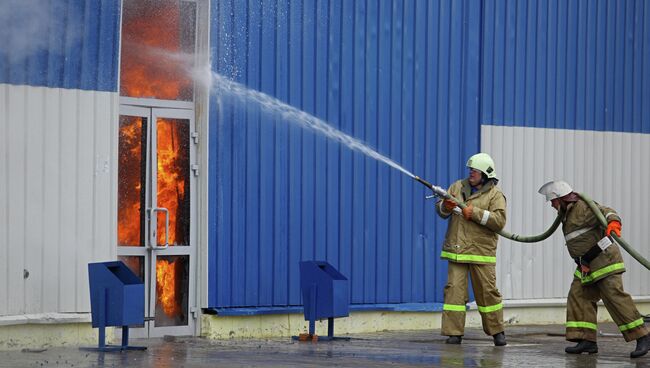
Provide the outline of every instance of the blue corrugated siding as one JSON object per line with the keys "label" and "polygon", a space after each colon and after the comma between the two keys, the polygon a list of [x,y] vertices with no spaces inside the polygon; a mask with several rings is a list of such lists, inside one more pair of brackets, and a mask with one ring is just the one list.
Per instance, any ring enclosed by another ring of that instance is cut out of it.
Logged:
{"label": "blue corrugated siding", "polygon": [[[301,304],[298,262],[302,260],[327,260],[350,279],[351,302],[358,304],[441,302],[447,264],[438,258],[446,224],[435,216],[432,202],[424,202],[425,188],[401,173],[312,132],[273,118],[251,103],[246,108],[217,103],[214,95],[210,102],[209,235],[209,307],[284,306]],[[480,7],[467,1],[293,1],[213,1],[211,5],[211,42],[213,70],[318,117],[433,182],[445,186],[465,174],[464,160],[479,148]]]}
{"label": "blue corrugated siding", "polygon": [[650,2],[641,0],[596,0],[569,1],[555,0],[531,1],[485,0],[484,5],[483,47],[482,123],[493,125],[646,133],[650,133]]}
{"label": "blue corrugated siding", "polygon": [[0,13],[0,39],[4,43],[0,50],[0,83],[74,89],[109,91],[117,91],[120,0],[84,0],[52,0],[48,1],[27,0],[5,3]]}

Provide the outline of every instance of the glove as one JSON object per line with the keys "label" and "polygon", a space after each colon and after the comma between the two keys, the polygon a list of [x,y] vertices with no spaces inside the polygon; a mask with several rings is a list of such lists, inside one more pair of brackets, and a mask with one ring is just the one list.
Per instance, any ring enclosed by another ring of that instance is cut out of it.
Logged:
{"label": "glove", "polygon": [[462,210],[463,217],[467,220],[470,221],[472,216],[473,210],[473,205],[469,204]]}
{"label": "glove", "polygon": [[619,238],[621,235],[621,230],[622,224],[618,221],[614,220],[610,222],[609,222],[607,227],[606,230],[606,235],[609,236],[613,231]]}
{"label": "glove", "polygon": [[457,205],[454,201],[447,199],[446,198],[443,202],[443,204],[444,208],[448,211],[452,211]]}

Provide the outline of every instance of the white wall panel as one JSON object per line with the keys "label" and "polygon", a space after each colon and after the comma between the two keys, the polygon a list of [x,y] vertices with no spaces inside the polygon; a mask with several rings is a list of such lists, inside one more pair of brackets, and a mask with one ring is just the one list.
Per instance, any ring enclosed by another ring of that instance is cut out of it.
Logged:
{"label": "white wall panel", "polygon": [[[650,182],[650,134],[605,132],[536,128],[492,126],[484,125],[481,130],[481,148],[494,158],[501,181],[500,185],[508,199],[508,220],[506,230],[519,234],[530,235],[542,233],[553,222],[556,213],[537,191],[545,182],[555,179],[563,179],[570,183],[576,191],[585,193],[598,202],[616,209],[623,219],[623,237],[646,258],[650,258],[647,209],[650,204],[647,187]],[[565,247],[563,237],[559,229],[553,236],[543,242],[530,244],[520,243],[501,238],[497,255],[498,285],[505,299],[515,300],[566,297],[575,266]],[[650,273],[623,250],[627,271],[624,275],[625,289],[633,296],[650,296]]]}
{"label": "white wall panel", "polygon": [[56,311],[60,310],[59,301],[59,276],[60,230],[59,204],[60,200],[60,183],[58,179],[60,163],[59,147],[61,143],[61,102],[57,94],[55,98],[45,99],[45,116],[49,117],[43,128],[45,132],[44,136],[48,138],[43,140],[43,154],[47,159],[47,165],[43,165],[44,173],[44,178],[58,178],[54,180],[48,180],[47,185],[43,185],[43,211],[44,215],[43,230],[46,242],[43,246],[43,273],[49,276],[42,279],[43,297],[40,303],[42,310],[52,309]]}
{"label": "white wall panel", "polygon": [[25,303],[25,289],[23,271],[26,249],[30,245],[25,243],[26,223],[25,211],[26,205],[26,167],[25,156],[27,123],[26,125],[27,96],[26,89],[8,93],[6,100],[9,119],[6,126],[7,138],[7,190],[8,220],[7,227],[8,241],[1,246],[7,247],[7,256],[5,268],[8,274],[4,281],[8,283],[7,289],[8,309],[10,313],[22,313]]}
{"label": "white wall panel", "polygon": [[[0,269],[4,270],[0,288],[0,315],[13,315],[55,312],[89,312],[87,263],[115,259],[115,225],[116,157],[118,98],[117,93],[60,89],[0,84],[0,206]],[[30,273],[25,279],[24,270]]]}
{"label": "white wall panel", "polygon": [[[7,266],[8,252],[8,222],[8,154],[8,134],[6,122],[9,120],[9,113],[4,107],[0,112],[0,279],[0,315],[9,309],[8,290],[8,277],[9,271]],[[8,103],[8,95],[5,88],[0,88],[0,106],[5,107]]]}
{"label": "white wall panel", "polygon": [[[43,185],[44,181],[44,169],[45,157],[42,149],[45,137],[45,133],[42,125],[48,118],[43,107],[45,89],[39,88],[24,89],[26,96],[23,102],[29,105],[26,111],[26,117],[22,120],[9,120],[8,124],[22,125],[26,128],[25,141],[25,149],[19,152],[15,152],[15,160],[25,164],[25,178],[29,178],[26,182],[25,190],[30,199],[25,198],[25,208],[26,228],[24,252],[24,269],[28,270],[29,275],[24,281],[25,300],[20,300],[23,304],[26,300],[35,301],[42,301],[43,285],[41,281],[45,275],[43,271],[43,246],[48,238],[44,232],[43,224],[46,220],[42,208],[44,197]],[[25,304],[25,314],[38,313],[42,307],[42,302]],[[24,155],[24,160],[20,159],[20,154]]]}

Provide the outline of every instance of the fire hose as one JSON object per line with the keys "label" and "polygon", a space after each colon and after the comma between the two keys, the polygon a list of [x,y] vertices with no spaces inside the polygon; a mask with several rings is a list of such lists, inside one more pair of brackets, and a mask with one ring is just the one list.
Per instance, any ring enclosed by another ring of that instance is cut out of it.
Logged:
{"label": "fire hose", "polygon": [[[496,233],[509,239],[519,242],[528,243],[538,242],[546,239],[552,235],[558,227],[565,213],[560,211],[552,224],[546,231],[539,235],[527,236],[511,233],[502,229]],[[462,209],[468,205],[452,196],[445,190],[428,182],[417,176],[413,178],[433,191],[433,195],[427,197],[427,199],[437,197],[453,201]],[[614,233],[611,233],[611,237],[628,252],[631,256],[645,267],[650,270],[650,262],[629,245],[623,238],[618,236]],[[585,194],[579,193],[580,198],[586,202],[594,213],[600,223],[603,227],[607,227],[607,222],[604,216],[600,211],[595,203]]]}
{"label": "fire hose", "polygon": [[[532,243],[544,240],[551,236],[560,225],[563,213],[559,213],[552,225],[544,232],[542,234],[530,236],[525,236],[508,232],[502,229],[496,233],[511,240],[526,243]],[[461,201],[450,195],[447,191],[440,187],[431,184],[417,176],[413,178],[433,191],[433,195],[427,197],[428,199],[436,197],[453,201],[462,209],[466,207],[467,205]]]}
{"label": "fire hose", "polygon": [[[631,256],[645,267],[650,270],[650,262],[646,259],[628,244],[623,238],[618,236],[613,232],[609,234],[616,242],[628,252]],[[596,204],[586,195],[582,193],[578,193],[579,197],[585,201],[596,216],[602,227],[607,227],[607,222],[604,216],[598,208]]]}

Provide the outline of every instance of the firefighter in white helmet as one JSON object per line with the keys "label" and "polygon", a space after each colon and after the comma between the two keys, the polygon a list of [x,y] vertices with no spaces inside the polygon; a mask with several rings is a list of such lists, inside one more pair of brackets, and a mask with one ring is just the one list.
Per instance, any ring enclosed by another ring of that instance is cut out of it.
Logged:
{"label": "firefighter in white helmet", "polygon": [[617,236],[621,235],[621,219],[614,209],[596,204],[608,222],[607,229],[601,228],[597,219],[588,204],[575,193],[569,184],[560,180],[545,183],[539,190],[556,210],[565,212],[563,220],[563,230],[568,252],[575,261],[577,266],[567,299],[566,339],[578,344],[564,349],[569,354],[597,353],[597,302],[602,299],[605,306],[622,333],[625,341],[637,340],[636,349],[629,354],[633,358],[645,355],[650,348],[650,338],[642,317],[636,308],[632,299],[623,289],[622,274],[625,269],[619,246],[608,238],[613,231]]}
{"label": "firefighter in white helmet", "polygon": [[437,213],[443,218],[449,218],[449,223],[440,258],[448,260],[448,277],[444,292],[444,299],[441,334],[447,336],[446,344],[461,344],[464,333],[466,310],[465,306],[468,301],[468,274],[471,279],[476,301],[481,318],[484,332],[493,337],[495,346],[506,345],[503,320],[502,299],[496,285],[496,253],[498,237],[497,232],[506,225],[506,198],[497,186],[498,180],[493,159],[487,153],[478,153],[469,158],[466,165],[470,170],[468,178],[457,181],[450,186],[448,193],[459,200],[466,203],[467,207],[462,210],[462,216],[451,216],[452,212],[461,210],[453,200],[439,200],[436,206]]}

